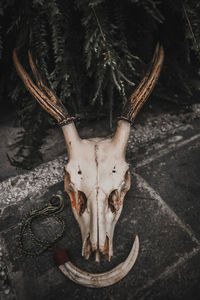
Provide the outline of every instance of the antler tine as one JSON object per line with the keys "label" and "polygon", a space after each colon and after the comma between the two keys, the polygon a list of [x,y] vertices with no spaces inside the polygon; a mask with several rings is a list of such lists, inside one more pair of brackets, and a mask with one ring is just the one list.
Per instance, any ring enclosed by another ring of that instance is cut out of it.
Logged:
{"label": "antler tine", "polygon": [[152,61],[145,75],[140,83],[134,92],[131,96],[129,100],[125,105],[123,110],[122,115],[119,119],[127,121],[131,123],[133,123],[134,120],[139,111],[150,95],[158,79],[161,70],[164,57],[164,51],[163,46],[158,43],[156,47]]}
{"label": "antler tine", "polygon": [[[45,92],[51,100],[53,102],[56,104],[59,101],[55,94],[45,85],[41,78],[39,71],[38,71],[36,66],[33,60],[32,55],[29,49],[28,51],[29,63],[33,74],[37,83],[37,84],[41,89],[41,90]],[[63,106],[62,102],[58,103]]]}
{"label": "antler tine", "polygon": [[158,79],[161,70],[164,57],[164,50],[162,46],[158,43],[156,47],[152,61],[145,75],[142,80],[125,105],[121,116],[119,119],[117,129],[115,134],[113,138],[113,142],[121,151],[125,152],[130,132],[130,128],[137,114],[150,95]]}
{"label": "antler tine", "polygon": [[62,127],[74,121],[75,118],[70,116],[67,110],[64,106],[57,98],[53,92],[48,88],[46,87],[41,79],[40,75],[34,63],[30,51],[29,54],[29,62],[35,78],[37,83],[37,85],[33,83],[32,79],[30,77],[19,62],[16,52],[15,48],[13,54],[13,59],[15,67],[19,75],[23,81],[27,89],[39,103],[43,108],[57,120],[59,125]]}

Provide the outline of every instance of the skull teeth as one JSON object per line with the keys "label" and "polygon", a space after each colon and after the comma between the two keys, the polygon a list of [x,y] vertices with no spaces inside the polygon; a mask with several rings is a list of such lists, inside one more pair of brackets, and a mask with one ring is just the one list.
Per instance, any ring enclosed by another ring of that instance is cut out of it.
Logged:
{"label": "skull teeth", "polygon": [[84,258],[88,260],[92,252],[95,252],[95,260],[96,262],[100,262],[100,253],[104,255],[106,255],[107,260],[110,261],[113,254],[112,251],[112,245],[110,244],[110,240],[108,236],[106,236],[105,244],[103,249],[99,249],[96,245],[94,247],[91,243],[90,239],[90,235],[88,235],[85,239],[83,243],[82,252],[82,256],[86,257]]}
{"label": "skull teeth", "polygon": [[100,261],[100,254],[98,250],[96,251],[95,252],[95,261],[99,263]]}
{"label": "skull teeth", "polygon": [[87,259],[89,259],[90,255],[92,251],[92,248],[90,240],[90,236],[88,235],[84,241],[83,243],[82,252],[82,256],[83,256]]}

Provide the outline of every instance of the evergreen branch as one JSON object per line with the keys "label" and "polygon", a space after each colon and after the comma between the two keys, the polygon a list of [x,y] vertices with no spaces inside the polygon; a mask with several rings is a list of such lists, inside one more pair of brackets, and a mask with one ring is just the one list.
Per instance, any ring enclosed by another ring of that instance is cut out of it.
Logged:
{"label": "evergreen branch", "polygon": [[[180,0],[169,1],[159,0],[131,0],[127,1],[115,0],[77,0],[73,1],[51,0],[9,1],[3,0],[3,20],[0,30],[0,51],[2,55],[1,63],[6,72],[0,77],[0,101],[7,101],[7,96],[17,107],[19,124],[24,129],[20,134],[14,146],[16,151],[13,161],[16,165],[30,167],[41,162],[41,160],[36,162],[36,156],[39,152],[49,127],[54,123],[48,114],[42,112],[40,108],[27,93],[17,76],[10,61],[11,47],[16,47],[25,69],[30,71],[27,58],[26,49],[31,48],[42,75],[68,107],[73,110],[82,118],[89,114],[101,117],[110,114],[110,126],[115,101],[121,105],[132,87],[139,72],[138,66],[142,58],[149,59],[155,40],[160,32],[164,33],[168,55],[162,74],[166,80],[160,81],[160,89],[156,89],[157,95],[164,93],[172,98],[174,94],[188,96],[195,92],[188,79],[189,70],[193,69],[193,74],[197,74],[200,62],[200,55],[191,55],[191,60],[187,59],[191,50],[199,51],[200,37],[199,0],[184,1],[184,6],[180,6]],[[153,46],[145,49],[146,39]],[[166,17],[164,32],[160,26]],[[172,48],[175,40],[177,46]],[[1,15],[2,4],[0,4],[0,13]],[[193,41],[188,44],[188,39]],[[137,52],[138,56],[132,55]],[[170,32],[173,27],[173,34]]]}
{"label": "evergreen branch", "polygon": [[107,45],[107,42],[103,31],[100,23],[96,13],[94,7],[92,7],[92,10],[96,19],[100,32],[103,39],[105,43],[107,50],[108,57],[110,60],[111,56],[111,55]]}

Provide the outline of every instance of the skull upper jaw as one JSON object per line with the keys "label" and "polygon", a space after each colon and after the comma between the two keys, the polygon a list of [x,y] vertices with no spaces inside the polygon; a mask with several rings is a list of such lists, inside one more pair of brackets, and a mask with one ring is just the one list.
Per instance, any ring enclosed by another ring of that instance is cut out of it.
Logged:
{"label": "skull upper jaw", "polygon": [[[106,207],[106,213],[104,205],[99,207],[95,205],[96,201],[90,201],[91,199],[87,199],[87,203],[90,203],[92,207],[88,208],[88,207],[83,211],[85,212],[80,212],[80,207],[79,200],[77,200],[79,194],[78,192],[74,194],[71,191],[69,194],[71,200],[72,210],[81,230],[82,240],[82,255],[88,260],[92,252],[95,252],[95,257],[96,261],[100,260],[99,254],[105,255],[110,262],[110,260],[113,254],[113,237],[115,225],[118,219],[121,212],[122,207],[114,215],[110,208]],[[73,200],[76,199],[76,201]]]}
{"label": "skull upper jaw", "polygon": [[109,261],[113,255],[113,238],[115,226],[121,213],[123,207],[123,203],[124,197],[126,193],[130,187],[130,172],[126,177],[124,182],[116,189],[115,189],[106,195],[101,189],[94,187],[92,191],[87,196],[82,192],[78,191],[75,187],[69,186],[69,180],[68,175],[65,179],[65,189],[69,195],[71,200],[72,210],[81,230],[82,240],[82,254],[87,260],[93,251],[94,253],[95,251],[96,261],[99,261],[99,254],[105,255]]}
{"label": "skull upper jaw", "polygon": [[[112,256],[113,256],[113,239],[115,227],[117,221],[121,213],[122,207],[113,218],[113,213],[109,211],[110,217],[110,219],[107,213],[106,216],[106,220],[104,226],[99,225],[99,230],[93,234],[93,231],[90,225],[90,230],[88,231],[85,225],[86,223],[81,222],[80,219],[77,219],[78,222],[81,230],[83,244],[82,242],[82,255],[88,260],[90,256],[93,251],[95,254],[95,260],[98,261],[100,260],[99,254],[105,255],[108,261],[110,261]],[[88,216],[84,215],[85,220]],[[76,215],[76,212],[73,213]],[[96,236],[98,237],[96,240]]]}

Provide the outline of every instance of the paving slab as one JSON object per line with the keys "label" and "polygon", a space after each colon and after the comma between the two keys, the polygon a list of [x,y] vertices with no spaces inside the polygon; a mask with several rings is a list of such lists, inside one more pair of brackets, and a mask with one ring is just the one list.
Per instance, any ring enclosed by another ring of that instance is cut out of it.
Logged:
{"label": "paving slab", "polygon": [[[16,299],[66,299],[66,295],[71,299],[119,299],[132,299],[137,296],[141,297],[143,289],[146,293],[146,285],[153,285],[157,278],[169,268],[178,262],[182,256],[184,262],[193,251],[198,248],[198,244],[179,223],[176,218],[170,214],[166,208],[161,206],[157,199],[152,197],[146,187],[141,184],[140,179],[137,175],[133,174],[133,183],[131,191],[129,192],[125,202],[123,211],[115,231],[114,256],[110,264],[104,258],[100,265],[94,262],[93,259],[86,261],[81,257],[81,238],[78,226],[75,221],[71,211],[69,198],[65,198],[65,209],[61,215],[66,221],[67,229],[63,238],[58,244],[59,247],[67,248],[71,259],[77,266],[92,272],[101,272],[110,269],[125,259],[129,252],[136,232],[139,236],[140,240],[140,253],[135,266],[127,276],[121,281],[113,286],[99,290],[81,287],[70,281],[61,274],[59,270],[54,264],[51,250],[35,258],[26,258],[20,253],[17,243],[17,238],[19,230],[19,226],[22,215],[31,209],[43,204],[47,202],[52,193],[62,189],[63,185],[62,182],[51,187],[46,194],[39,198],[35,197],[31,199],[27,198],[19,202],[4,209],[0,225],[4,248],[7,258],[8,275],[16,295]],[[57,231],[57,224],[50,219],[40,223],[40,227],[37,225],[35,230],[44,237],[48,237],[52,231]]]}
{"label": "paving slab", "polygon": [[199,274],[200,266],[200,255],[199,250],[196,250],[184,261],[185,262],[175,266],[175,270],[170,269],[156,280],[152,285],[148,286],[138,295],[138,299],[158,300],[162,299],[170,300],[174,299],[177,300],[190,299],[195,300],[199,300],[200,296]]}
{"label": "paving slab", "polygon": [[176,141],[171,144],[165,140],[162,144],[162,149],[148,156],[148,158],[138,163],[136,167],[138,173],[148,182],[150,181],[152,188],[156,190],[164,200],[171,208],[191,229],[196,235],[199,240],[200,238],[200,225],[199,221],[200,201],[200,134],[199,132],[200,124],[199,120],[193,123],[194,130],[192,132],[180,132]]}

